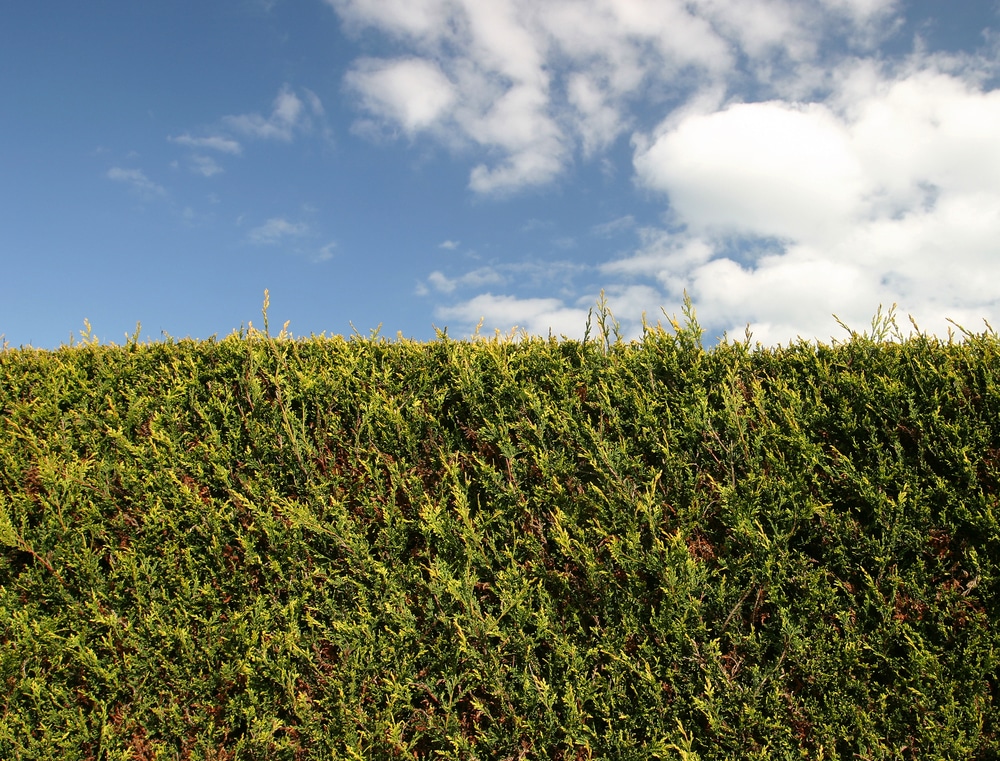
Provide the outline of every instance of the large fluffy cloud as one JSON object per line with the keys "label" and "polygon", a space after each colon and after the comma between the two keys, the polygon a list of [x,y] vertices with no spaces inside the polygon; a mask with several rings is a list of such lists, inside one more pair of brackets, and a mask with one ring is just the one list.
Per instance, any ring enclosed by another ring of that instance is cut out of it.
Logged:
{"label": "large fluffy cloud", "polygon": [[710,114],[691,116],[655,140],[649,148],[637,154],[635,164],[639,179],[650,187],[668,192],[673,209],[691,228],[700,231],[740,232],[797,239],[803,236],[821,237],[829,228],[853,223],[866,190],[863,171],[844,125],[825,107],[770,102],[734,105]]}
{"label": "large fluffy cloud", "polygon": [[477,194],[505,193],[554,181],[573,161],[593,159],[625,136],[631,136],[636,184],[662,199],[669,226],[642,228],[633,251],[597,266],[579,293],[564,284],[550,293],[523,297],[516,276],[504,277],[505,295],[474,292],[485,284],[459,273],[435,273],[425,290],[459,299],[436,312],[465,326],[506,320],[545,333],[545,322],[558,332],[581,313],[599,282],[634,336],[643,312],[678,311],[685,291],[714,330],[738,333],[748,322],[759,339],[771,342],[836,333],[833,313],[850,323],[865,324],[880,303],[913,314],[924,327],[944,333],[949,317],[974,327],[1000,313],[1000,93],[984,85],[999,70],[995,55],[937,55],[916,44],[907,58],[891,58],[878,48],[902,20],[896,0],[512,0],[327,0],[350,28],[381,30],[396,42],[399,56],[358,61],[346,78],[365,117],[408,135],[426,134],[448,145],[480,149],[470,168],[469,185]]}
{"label": "large fluffy cloud", "polygon": [[974,82],[930,68],[886,76],[867,65],[843,71],[843,85],[828,103],[803,105],[781,102],[734,104],[711,113],[691,115],[673,124],[638,149],[635,159],[638,178],[650,187],[663,191],[680,221],[687,225],[686,237],[718,250],[722,236],[777,239],[782,244],[763,256],[740,261],[716,254],[663,278],[664,264],[677,254],[645,251],[635,259],[672,291],[682,285],[710,313],[753,324],[770,338],[818,329],[817,319],[839,310],[856,321],[880,303],[897,303],[935,331],[946,330],[945,318],[994,319],[1000,300],[1000,142],[1000,92],[981,90]]}

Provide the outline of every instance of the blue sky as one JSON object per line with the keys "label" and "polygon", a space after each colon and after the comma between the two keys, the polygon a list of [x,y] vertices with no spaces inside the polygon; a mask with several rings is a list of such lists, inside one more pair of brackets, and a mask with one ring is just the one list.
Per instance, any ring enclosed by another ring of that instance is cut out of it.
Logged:
{"label": "blue sky", "polygon": [[272,331],[287,320],[294,336],[372,331],[430,340],[437,325],[457,337],[481,329],[578,336],[602,288],[628,336],[679,311],[686,291],[710,335],[752,333],[764,344],[845,336],[832,315],[859,329],[892,303],[930,332],[946,333],[950,318],[975,331],[1000,321],[1000,7],[986,0],[434,0],[241,0],[75,3],[12,3],[0,28],[0,329],[8,344],[56,348],[89,321],[100,340],[119,342],[141,322],[143,338],[224,336],[250,321],[259,328],[264,288],[269,289]]}

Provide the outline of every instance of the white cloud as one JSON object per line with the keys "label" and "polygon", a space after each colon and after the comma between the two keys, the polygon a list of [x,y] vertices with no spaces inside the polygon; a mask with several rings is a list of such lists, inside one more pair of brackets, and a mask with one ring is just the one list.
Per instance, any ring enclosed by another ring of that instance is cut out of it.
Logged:
{"label": "white cloud", "polygon": [[455,320],[458,324],[456,332],[472,333],[482,319],[483,331],[489,333],[495,330],[507,333],[515,329],[523,329],[532,334],[547,335],[550,331],[557,336],[581,337],[583,333],[587,317],[587,309],[566,307],[561,300],[556,298],[524,298],[486,293],[456,305],[435,309],[435,317],[441,320]]}
{"label": "white cloud", "polygon": [[346,21],[361,29],[369,25],[375,25],[395,36],[417,39],[430,37],[448,23],[448,18],[454,4],[449,0],[327,0],[328,3],[338,10]]}
{"label": "white cloud", "polygon": [[[865,303],[864,316],[868,317],[887,294],[858,267],[815,254],[807,249],[795,248],[783,254],[762,258],[753,270],[745,268],[728,258],[713,259],[692,273],[691,291],[702,311],[734,334],[750,322],[758,339],[763,341],[790,340],[800,332],[806,335],[831,335],[836,326],[831,315],[857,304]],[[779,329],[791,331],[785,335],[777,335]]]}
{"label": "white cloud", "polygon": [[456,280],[447,278],[444,274],[439,271],[433,271],[428,277],[428,282],[436,291],[448,293],[454,291],[458,284]]}
{"label": "white cloud", "polygon": [[358,62],[347,76],[347,84],[360,95],[366,109],[385,120],[398,122],[408,134],[430,127],[455,101],[454,89],[448,79],[436,65],[431,62],[414,58],[387,61],[367,59]]}
{"label": "white cloud", "polygon": [[184,134],[174,137],[168,137],[169,141],[188,147],[198,149],[207,149],[235,155],[241,154],[242,150],[241,144],[236,140],[223,136],[194,137],[188,134]]}
{"label": "white cloud", "polygon": [[223,117],[223,122],[229,129],[255,139],[270,139],[288,142],[292,140],[296,132],[307,130],[313,126],[313,118],[322,118],[323,114],[322,104],[317,96],[308,90],[304,91],[305,101],[296,95],[288,85],[284,85],[274,100],[270,115],[265,116],[255,113]]}
{"label": "white cloud", "polygon": [[[827,104],[800,105],[776,102],[732,105],[708,114],[690,114],[647,141],[638,141],[635,162],[639,181],[666,194],[677,221],[688,228],[672,245],[652,239],[634,257],[605,265],[606,274],[653,277],[673,295],[686,288],[703,310],[731,331],[748,322],[766,340],[789,340],[799,334],[829,335],[838,331],[829,314],[865,325],[877,306],[895,303],[929,330],[946,332],[945,317],[995,321],[1000,314],[1000,263],[995,242],[1000,239],[1000,97],[1000,91],[983,91],[971,77],[942,73],[934,67],[885,72],[868,63],[842,69],[842,85]],[[735,258],[724,250],[736,240],[745,247],[765,237],[773,244]]]}
{"label": "white cloud", "polygon": [[162,196],[166,194],[166,190],[160,185],[150,180],[141,170],[135,169],[126,169],[118,167],[113,167],[108,171],[106,176],[111,180],[128,184],[136,192],[145,196]]}
{"label": "white cloud", "polygon": [[438,247],[443,249],[450,250],[454,250],[458,248],[461,242],[458,241],[450,240],[446,240],[440,243]]}
{"label": "white cloud", "polygon": [[[563,298],[522,298],[510,295],[481,294],[449,306],[439,306],[434,313],[438,319],[455,321],[455,331],[461,333],[471,333],[482,319],[484,332],[488,334],[498,330],[502,333],[523,329],[531,334],[565,336],[578,339],[584,337],[589,317],[591,321],[591,335],[596,335],[597,325],[592,313],[600,297],[600,292],[594,291],[574,297],[569,304]],[[613,319],[619,326],[619,334],[624,341],[641,338],[644,319],[648,325],[655,325],[661,316],[660,306],[664,304],[663,294],[654,286],[639,284],[617,284],[606,289],[604,295]],[[679,312],[681,304],[679,300],[674,311]]]}
{"label": "white cloud", "polygon": [[915,185],[931,182],[945,192],[969,192],[995,190],[1000,184],[1000,147],[996,138],[1000,124],[1000,91],[985,92],[958,77],[931,69],[918,71],[896,80],[873,79],[870,72],[863,72],[848,82],[846,94],[840,98],[846,121],[850,126],[853,145],[871,177],[891,195],[904,198],[911,196]]}
{"label": "white cloud", "polygon": [[291,222],[283,218],[270,218],[264,224],[249,231],[248,240],[253,244],[266,245],[275,244],[289,238],[299,238],[310,234],[310,228],[306,223],[298,222]]}
{"label": "white cloud", "polygon": [[714,248],[706,241],[671,235],[664,231],[648,228],[639,231],[642,245],[638,252],[626,258],[607,262],[599,266],[601,273],[614,281],[615,277],[655,279],[675,301],[680,300],[688,284],[687,277],[690,272],[708,263],[714,255]]}
{"label": "white cloud", "polygon": [[809,4],[786,0],[696,0],[693,4],[701,14],[730,39],[734,40],[752,58],[761,58],[775,50],[783,50],[791,59],[800,60],[814,56],[819,34],[818,19],[810,17],[814,11]]}
{"label": "white cloud", "polygon": [[846,129],[825,106],[813,104],[806,106],[774,102],[734,105],[713,114],[692,116],[659,138],[646,150],[639,152],[634,161],[639,180],[650,187],[668,192],[673,210],[695,231],[744,232],[797,239],[804,235],[817,236],[830,227],[853,223],[866,188],[861,165]]}
{"label": "white cloud", "polygon": [[846,14],[860,26],[873,18],[886,16],[899,8],[899,0],[822,0],[823,4],[832,9]]}
{"label": "white cloud", "polygon": [[582,73],[576,73],[569,77],[567,87],[568,102],[577,112],[577,130],[581,137],[584,154],[589,157],[608,147],[623,130],[626,117],[611,101],[611,97],[592,77]]}

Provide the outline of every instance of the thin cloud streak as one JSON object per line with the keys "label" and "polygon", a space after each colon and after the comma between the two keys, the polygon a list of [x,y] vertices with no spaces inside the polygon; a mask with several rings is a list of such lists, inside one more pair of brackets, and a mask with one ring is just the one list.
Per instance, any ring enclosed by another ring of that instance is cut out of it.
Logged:
{"label": "thin cloud streak", "polygon": [[309,235],[311,231],[308,224],[300,222],[291,222],[284,218],[269,218],[264,224],[250,230],[247,236],[249,242],[258,245],[271,245],[279,243],[290,238],[299,238]]}
{"label": "thin cloud streak", "polygon": [[139,169],[127,169],[119,167],[113,167],[107,172],[106,176],[113,181],[120,182],[127,184],[135,191],[141,195],[149,197],[154,196],[162,196],[166,195],[166,191],[164,187],[152,181]]}
{"label": "thin cloud streak", "polygon": [[240,155],[242,152],[242,145],[237,141],[233,139],[219,135],[202,137],[194,137],[188,134],[184,134],[177,136],[172,136],[168,137],[168,141],[191,148],[211,150],[234,155]]}
{"label": "thin cloud streak", "polygon": [[505,278],[495,269],[491,267],[483,267],[467,273],[457,278],[449,278],[439,271],[432,272],[427,279],[427,283],[436,291],[442,293],[451,293],[460,288],[475,288],[487,285],[503,283]]}

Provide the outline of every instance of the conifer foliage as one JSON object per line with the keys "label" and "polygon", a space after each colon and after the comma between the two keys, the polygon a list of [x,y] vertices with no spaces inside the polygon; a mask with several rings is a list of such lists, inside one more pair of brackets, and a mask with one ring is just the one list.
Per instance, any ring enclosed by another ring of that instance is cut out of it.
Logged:
{"label": "conifer foliage", "polygon": [[694,315],[671,329],[648,326],[642,341],[623,342],[603,304],[585,341],[517,336],[420,342],[372,337],[295,339],[249,329],[219,340],[100,345],[95,339],[54,351],[0,350],[0,757],[7,759],[792,759],[995,758],[999,756],[1000,588],[1000,340],[991,332],[948,340],[891,334],[892,315],[844,342],[767,349],[727,340],[705,350]]}

